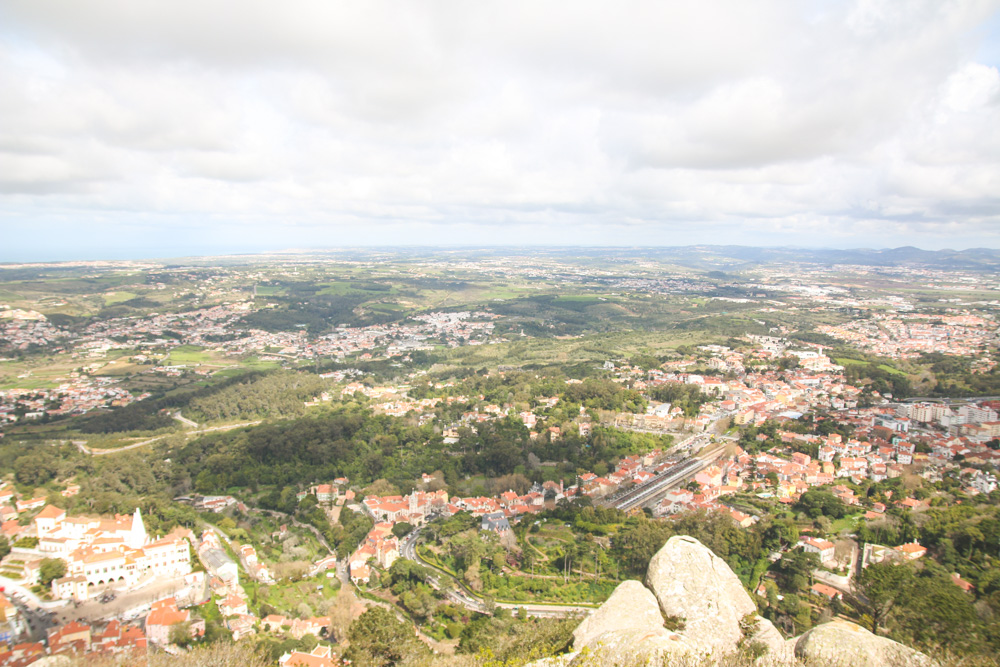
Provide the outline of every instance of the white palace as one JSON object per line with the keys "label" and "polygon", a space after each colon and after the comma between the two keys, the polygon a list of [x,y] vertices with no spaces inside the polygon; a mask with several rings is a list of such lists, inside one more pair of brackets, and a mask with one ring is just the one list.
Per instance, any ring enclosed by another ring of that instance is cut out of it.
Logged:
{"label": "white palace", "polygon": [[89,588],[111,583],[122,584],[131,587],[143,584],[157,577],[181,576],[191,572],[189,541],[190,531],[178,529],[165,537],[153,540],[147,534],[139,508],[131,515],[115,515],[114,519],[79,516],[67,517],[65,511],[49,504],[36,516],[34,523],[38,538],[37,550],[46,558],[60,558],[67,563],[67,575],[52,582],[53,593],[56,597],[84,600],[90,597]]}

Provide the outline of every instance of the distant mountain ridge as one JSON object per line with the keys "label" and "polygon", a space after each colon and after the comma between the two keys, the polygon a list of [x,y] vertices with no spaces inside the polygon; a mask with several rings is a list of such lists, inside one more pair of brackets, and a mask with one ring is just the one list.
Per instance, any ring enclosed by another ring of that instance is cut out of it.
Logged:
{"label": "distant mountain ridge", "polygon": [[[897,267],[901,266],[972,270],[1000,270],[1000,249],[976,248],[958,251],[950,249],[931,251],[910,246],[882,249],[822,249],[787,247],[765,247],[700,245],[696,246],[650,248],[643,249],[645,256],[672,261],[678,264],[701,268],[718,268],[724,266],[729,269],[748,268],[755,265],[790,262],[804,264],[829,265],[841,264],[871,266]],[[628,249],[615,249],[620,254],[626,254]]]}
{"label": "distant mountain ridge", "polygon": [[315,254],[377,256],[397,254],[411,257],[441,255],[472,260],[508,256],[529,256],[583,258],[598,260],[655,259],[693,268],[735,270],[768,264],[793,263],[833,266],[838,264],[893,267],[904,266],[987,271],[1000,269],[1000,249],[985,248],[926,250],[911,246],[879,249],[866,248],[844,249],[785,247],[765,247],[730,245],[693,245],[689,246],[612,246],[518,247],[514,246],[431,248],[416,247],[346,248],[327,251],[315,251]]}
{"label": "distant mountain ridge", "polygon": [[[796,247],[792,246],[765,247],[732,245],[690,245],[686,246],[457,246],[448,247],[412,246],[352,247],[317,249],[291,249],[247,254],[213,255],[167,258],[144,261],[163,264],[169,267],[235,265],[271,260],[279,260],[319,258],[381,260],[431,258],[474,261],[507,257],[541,257],[588,260],[592,262],[645,259],[653,259],[695,269],[733,271],[773,264],[793,263],[819,266],[854,265],[877,267],[922,267],[955,270],[1000,271],[1000,249],[985,248],[926,250],[911,246],[878,249],[868,248],[842,249]],[[41,262],[27,265],[36,268],[56,269],[77,266],[80,262]],[[0,270],[16,270],[24,267],[17,263],[0,263]]]}

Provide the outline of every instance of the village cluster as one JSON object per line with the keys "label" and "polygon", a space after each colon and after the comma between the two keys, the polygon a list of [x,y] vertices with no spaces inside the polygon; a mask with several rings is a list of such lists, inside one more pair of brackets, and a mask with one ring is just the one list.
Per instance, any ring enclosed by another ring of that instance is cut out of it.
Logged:
{"label": "village cluster", "polygon": [[[998,324],[994,318],[987,314],[962,314],[935,316],[917,313],[891,313],[875,314],[869,319],[860,319],[838,326],[824,325],[817,327],[817,331],[827,334],[861,349],[889,358],[910,359],[918,357],[922,353],[934,352],[973,358],[978,356],[981,351],[989,349],[989,344],[994,341]],[[989,359],[990,364],[982,366],[982,370],[987,370],[996,364],[994,360]]]}
{"label": "village cluster", "polygon": [[[371,351],[383,347],[389,357],[400,356],[444,342],[450,346],[482,344],[490,340],[496,315],[480,312],[430,313],[413,317],[416,323],[336,328],[335,332],[312,338],[303,330],[292,332],[272,332],[238,326],[238,320],[252,310],[248,302],[224,304],[176,314],[152,314],[148,316],[115,318],[92,323],[78,337],[50,324],[40,312],[15,310],[0,310],[10,316],[0,320],[0,339],[6,339],[15,350],[26,350],[31,346],[52,346],[51,353],[81,365],[54,379],[55,387],[0,390],[0,427],[26,420],[84,414],[96,408],[118,408],[149,397],[148,391],[134,394],[122,386],[122,376],[100,375],[106,355],[118,349],[135,353],[129,358],[149,373],[177,377],[188,371],[198,374],[212,374],[212,370],[189,364],[156,364],[155,359],[165,351],[183,345],[196,345],[234,358],[257,354],[263,360],[283,361],[326,358],[343,359],[348,355],[360,355],[360,359],[372,359]],[[30,373],[20,378],[31,384]]]}

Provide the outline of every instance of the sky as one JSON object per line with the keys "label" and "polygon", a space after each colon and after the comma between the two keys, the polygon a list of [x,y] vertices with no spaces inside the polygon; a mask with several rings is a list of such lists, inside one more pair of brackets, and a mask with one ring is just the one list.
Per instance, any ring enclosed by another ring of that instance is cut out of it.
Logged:
{"label": "sky", "polygon": [[714,244],[851,248],[913,245],[928,249],[1000,246],[1000,0],[759,0],[568,2],[533,0],[418,2],[274,0],[0,0],[0,262],[163,257],[370,245],[636,246]]}

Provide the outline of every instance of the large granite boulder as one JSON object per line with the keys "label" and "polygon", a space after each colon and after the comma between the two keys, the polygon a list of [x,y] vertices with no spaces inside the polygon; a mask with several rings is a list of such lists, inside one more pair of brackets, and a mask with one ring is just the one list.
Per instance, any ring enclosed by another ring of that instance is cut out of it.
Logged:
{"label": "large granite boulder", "polygon": [[664,620],[655,596],[638,581],[631,580],[621,583],[606,601],[580,624],[573,634],[574,640],[573,645],[575,650],[579,650],[591,643],[598,635],[621,630],[633,630],[652,631],[663,629]]}
{"label": "large granite boulder", "polygon": [[762,617],[757,617],[757,631],[747,640],[752,643],[758,642],[764,645],[767,651],[758,663],[764,665],[787,665],[795,663],[794,648],[794,640],[786,640],[772,622]]}
{"label": "large granite boulder", "polygon": [[[650,561],[645,587],[635,580],[622,583],[601,607],[581,623],[574,633],[573,653],[533,663],[536,667],[567,667],[663,665],[671,667],[701,667],[711,664],[724,664],[738,654],[757,655],[753,643],[761,643],[768,649],[755,663],[760,667],[802,665],[887,667],[904,666],[930,667],[937,664],[923,654],[891,640],[877,636],[853,623],[837,620],[816,627],[795,639],[785,640],[771,622],[756,615],[755,604],[729,566],[698,541],[688,536],[673,536]],[[664,615],[682,619],[684,628],[677,633],[664,627]],[[745,658],[737,658],[737,664],[745,664]]]}
{"label": "large granite boulder", "polygon": [[704,653],[720,656],[733,652],[742,638],[740,622],[747,614],[756,613],[757,608],[737,577],[725,562],[697,540],[687,536],[674,536],[658,551],[650,562],[645,581],[655,595],[664,614],[682,618],[684,622],[683,634],[695,648]]}
{"label": "large granite boulder", "polygon": [[795,641],[795,655],[807,663],[816,663],[834,667],[860,665],[868,667],[883,667],[926,666],[937,665],[934,661],[922,653],[890,639],[877,636],[858,625],[841,619],[837,619],[809,630]]}
{"label": "large granite boulder", "polygon": [[606,632],[595,637],[584,647],[576,652],[568,667],[584,667],[613,665],[619,667],[634,667],[654,665],[694,665],[702,662],[696,655],[694,648],[680,635],[662,627],[654,629],[634,629]]}

